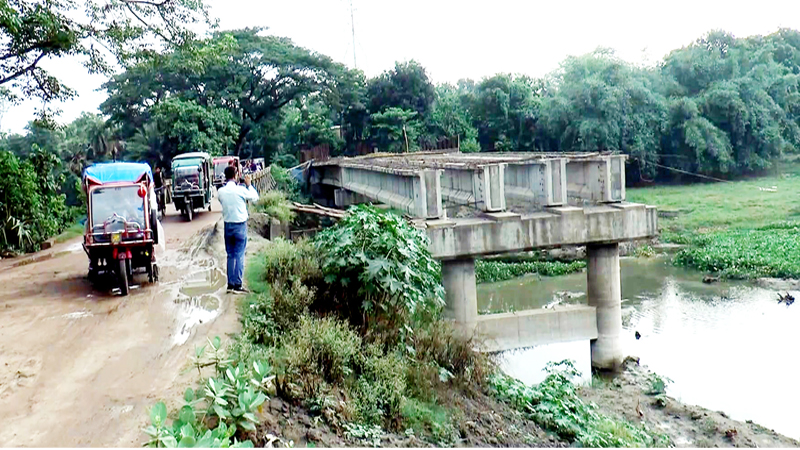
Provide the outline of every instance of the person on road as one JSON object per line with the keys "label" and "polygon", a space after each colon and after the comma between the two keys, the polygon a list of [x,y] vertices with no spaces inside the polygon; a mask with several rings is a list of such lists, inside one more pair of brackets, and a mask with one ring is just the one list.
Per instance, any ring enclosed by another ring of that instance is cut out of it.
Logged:
{"label": "person on road", "polygon": [[162,171],[160,166],[157,165],[153,174],[154,178],[154,184],[156,195],[157,200],[158,208],[162,215],[166,214],[165,213],[164,192],[164,184]]}
{"label": "person on road", "polygon": [[241,186],[236,183],[238,173],[234,166],[227,166],[224,171],[226,184],[218,190],[218,198],[221,205],[224,224],[224,235],[227,260],[228,293],[245,294],[249,292],[243,287],[244,258],[247,239],[247,222],[248,218],[247,201],[256,201],[259,197],[257,192],[251,184],[250,175],[244,175],[244,183],[246,187]]}

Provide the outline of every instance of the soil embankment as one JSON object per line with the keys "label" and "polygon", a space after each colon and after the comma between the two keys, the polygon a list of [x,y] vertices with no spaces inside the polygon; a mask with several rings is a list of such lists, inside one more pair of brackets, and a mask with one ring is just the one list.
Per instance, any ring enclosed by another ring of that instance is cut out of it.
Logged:
{"label": "soil embankment", "polygon": [[[209,335],[224,335],[238,330],[239,324],[233,299],[224,294],[224,285],[214,284],[214,273],[219,273],[219,253],[224,251],[219,212],[203,212],[188,223],[170,207],[164,226],[167,237],[167,253],[160,258],[161,282],[157,285],[148,284],[144,275],[137,279],[142,282],[126,298],[92,286],[86,278],[88,261],[80,245],[81,237],[58,245],[43,254],[3,261],[0,265],[0,369],[0,441],[4,446],[53,447],[79,447],[140,446],[150,407],[158,400],[179,398],[184,388],[195,383],[196,379],[184,371],[194,344],[202,344]],[[203,285],[203,280],[209,281],[201,296],[191,294],[191,289]]]}

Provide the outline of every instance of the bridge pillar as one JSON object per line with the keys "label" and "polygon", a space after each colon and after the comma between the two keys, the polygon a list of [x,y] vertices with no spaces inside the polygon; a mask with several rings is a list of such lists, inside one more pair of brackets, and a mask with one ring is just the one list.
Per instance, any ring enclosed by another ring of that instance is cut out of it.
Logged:
{"label": "bridge pillar", "polygon": [[621,364],[623,358],[620,337],[622,329],[621,308],[621,289],[620,276],[619,243],[603,244],[587,245],[587,293],[589,306],[596,306],[597,333],[597,339],[591,341],[591,356],[592,366],[599,369],[617,370]]}
{"label": "bridge pillar", "polygon": [[475,270],[475,259],[467,259],[447,260],[442,262],[442,278],[445,291],[445,317],[455,320],[457,328],[470,333],[474,330],[478,318]]}

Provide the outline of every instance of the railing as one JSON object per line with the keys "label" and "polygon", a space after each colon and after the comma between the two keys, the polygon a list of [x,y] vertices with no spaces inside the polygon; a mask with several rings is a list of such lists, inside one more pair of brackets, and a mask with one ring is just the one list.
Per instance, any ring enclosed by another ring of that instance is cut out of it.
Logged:
{"label": "railing", "polygon": [[264,193],[271,190],[275,188],[276,183],[271,174],[271,166],[267,166],[267,167],[259,171],[252,174],[251,179],[252,184],[256,189],[260,193]]}

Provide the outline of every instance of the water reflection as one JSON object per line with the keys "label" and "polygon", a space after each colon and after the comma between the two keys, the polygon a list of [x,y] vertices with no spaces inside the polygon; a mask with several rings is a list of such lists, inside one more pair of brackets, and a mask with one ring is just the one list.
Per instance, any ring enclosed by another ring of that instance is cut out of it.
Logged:
{"label": "water reflection", "polygon": [[[623,259],[621,263],[624,325],[623,344],[625,354],[637,356],[653,370],[672,379],[669,394],[684,402],[722,411],[739,420],[752,420],[791,437],[800,438],[800,428],[796,424],[795,405],[800,404],[800,387],[795,380],[798,358],[795,346],[800,340],[800,305],[787,306],[777,303],[776,292],[739,282],[704,284],[700,273],[673,267],[664,257],[647,260]],[[501,283],[478,286],[479,309],[526,309],[542,307],[554,301],[569,303],[586,303],[585,295],[564,295],[563,292],[586,293],[585,273],[556,278],[526,277]],[[546,360],[576,359],[581,370],[587,373],[589,365],[588,342],[581,342],[540,347],[511,354],[506,364],[509,371],[527,382],[538,382],[545,376],[541,370]],[[641,340],[634,339],[635,330],[642,334]]]}

